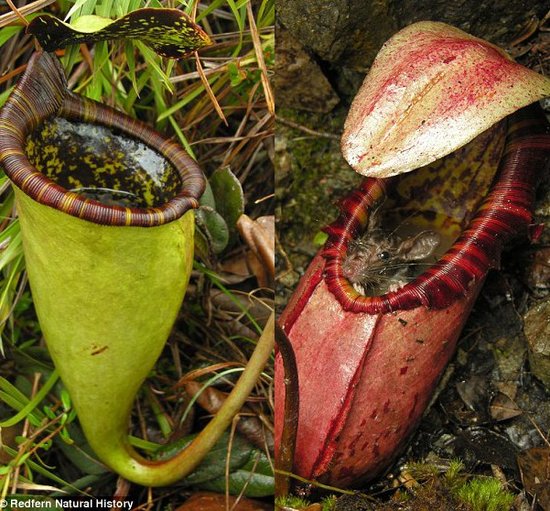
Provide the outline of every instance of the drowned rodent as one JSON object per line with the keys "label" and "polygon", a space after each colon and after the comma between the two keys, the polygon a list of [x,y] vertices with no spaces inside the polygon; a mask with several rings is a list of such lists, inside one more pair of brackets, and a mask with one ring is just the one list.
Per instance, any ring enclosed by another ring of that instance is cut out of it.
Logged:
{"label": "drowned rodent", "polygon": [[402,237],[378,228],[370,229],[362,236],[350,242],[347,253],[342,263],[343,274],[354,286],[357,291],[365,295],[377,288],[384,292],[395,290],[407,283],[414,271],[414,264],[432,257],[441,241],[440,235],[433,230],[425,230],[409,237]]}

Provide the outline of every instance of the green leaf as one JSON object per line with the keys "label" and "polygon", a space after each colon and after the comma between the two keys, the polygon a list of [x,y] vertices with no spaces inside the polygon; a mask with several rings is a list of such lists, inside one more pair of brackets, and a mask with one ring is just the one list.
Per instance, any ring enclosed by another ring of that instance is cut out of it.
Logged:
{"label": "green leaf", "polygon": [[79,17],[72,25],[69,25],[73,30],[84,33],[92,33],[101,30],[109,25],[113,23],[113,20],[101,16],[93,15],[87,15]]}
{"label": "green leaf", "polygon": [[207,238],[205,234],[203,234],[200,228],[195,229],[194,242],[194,252],[195,258],[203,262],[208,265],[213,262],[210,257],[213,251],[212,251]]}
{"label": "green leaf", "polygon": [[229,229],[229,245],[235,242],[238,234],[236,224],[238,219],[244,212],[244,196],[241,184],[237,178],[227,166],[216,170],[212,175],[209,181],[213,192],[218,212],[224,219]]}
{"label": "green leaf", "polygon": [[92,12],[94,5],[90,0],[76,0],[74,4],[68,12],[66,16],[66,20],[74,15],[82,15],[89,14]]}
{"label": "green leaf", "polygon": [[63,406],[64,411],[69,411],[72,407],[71,399],[69,394],[66,389],[63,388],[61,391],[60,396]]}
{"label": "green leaf", "polygon": [[91,475],[98,475],[108,472],[107,467],[97,459],[95,455],[91,449],[79,427],[73,423],[66,426],[73,443],[69,444],[57,438],[55,440],[56,444],[70,461],[75,466],[84,474]]}
{"label": "green leaf", "polygon": [[[152,81],[160,77],[167,89],[171,92],[173,92],[173,87],[169,80],[169,78],[162,70],[158,62],[155,61],[154,55],[149,48],[148,48],[140,41],[136,40],[135,43],[136,47],[141,51],[147,63],[151,67],[156,70],[156,75],[152,75]],[[155,94],[155,99],[157,102],[158,93],[160,89],[158,85],[154,88]],[[163,104],[161,110],[165,110],[166,106]]]}
{"label": "green leaf", "polygon": [[36,17],[27,27],[27,33],[34,35],[46,51],[52,51],[69,45],[95,42],[118,39],[133,39],[141,41],[152,47],[159,55],[170,58],[180,58],[185,57],[202,47],[211,44],[210,37],[182,11],[175,9],[144,8],[136,10],[116,20],[112,20],[94,15],[81,16],[71,25],[50,14],[43,14]]}
{"label": "green leaf", "polygon": [[321,231],[320,231],[316,233],[314,237],[313,242],[315,246],[320,247],[324,245],[328,238],[327,234]]}
{"label": "green leaf", "polygon": [[11,93],[13,89],[13,85],[12,87],[10,87],[1,93],[0,94],[0,106],[2,106],[5,102]]}
{"label": "green leaf", "polygon": [[[33,398],[29,400],[25,397],[25,404],[16,415],[0,423],[0,427],[9,427],[16,424],[29,416],[29,415],[34,409],[46,396],[58,379],[58,375],[55,370]],[[2,382],[6,388],[10,388],[10,383],[2,378]],[[19,392],[17,395],[21,395]]]}
{"label": "green leaf", "polygon": [[[77,488],[52,472],[35,462],[30,459],[28,459],[26,464],[28,468],[57,483],[73,490],[77,490]],[[7,446],[3,446],[6,453],[13,457],[17,455],[17,451]],[[31,496],[28,497],[32,498]]]}
{"label": "green leaf", "polygon": [[219,254],[227,247],[229,239],[229,231],[227,223],[221,215],[209,206],[201,206],[195,213],[196,222],[200,229],[207,239],[210,247],[215,254]]}
{"label": "green leaf", "polygon": [[240,309],[243,314],[254,327],[259,336],[261,335],[263,330],[250,312],[236,296],[221,283],[218,274],[199,263],[195,263],[194,268],[198,270],[208,277],[214,285],[218,288]]}
{"label": "green leaf", "polygon": [[274,494],[274,477],[272,467],[268,459],[264,453],[258,450],[253,450],[249,460],[246,464],[237,470],[229,474],[229,480],[224,476],[208,481],[200,485],[200,489],[224,493],[227,484],[230,495],[239,495],[244,488],[244,495],[248,497],[262,497]]}
{"label": "green leaf", "polygon": [[10,39],[18,33],[20,32],[20,30],[24,27],[18,26],[6,26],[8,27],[3,27],[0,31],[0,46],[2,46]]}
{"label": "green leaf", "polygon": [[[188,104],[205,91],[203,84],[195,86],[193,90],[185,95],[182,100],[171,106],[167,109],[158,115],[157,122],[158,122],[170,116]],[[210,85],[213,80],[214,79],[210,79],[209,81]]]}
{"label": "green leaf", "polygon": [[207,206],[213,209],[216,209],[216,204],[215,199],[210,184],[207,180],[206,183],[206,187],[204,192],[200,199],[200,205],[203,206]]}
{"label": "green leaf", "polygon": [[232,87],[237,87],[246,77],[246,72],[241,71],[235,62],[232,61],[228,63],[228,73],[230,81]]}
{"label": "green leaf", "polygon": [[[225,433],[203,460],[196,470],[187,477],[180,483],[184,486],[198,486],[200,487],[208,481],[219,478],[223,479],[225,474],[228,450],[229,437],[229,433]],[[248,442],[239,436],[235,435],[232,442],[231,449],[231,454],[229,464],[229,471],[233,472],[246,465],[249,460],[254,449]],[[161,460],[166,459],[171,457],[183,449],[194,439],[196,435],[190,435],[160,449],[156,454],[155,459]]]}
{"label": "green leaf", "polygon": [[196,160],[196,157],[193,151],[192,147],[187,140],[183,132],[179,126],[177,122],[171,114],[168,118],[180,142],[191,157]]}

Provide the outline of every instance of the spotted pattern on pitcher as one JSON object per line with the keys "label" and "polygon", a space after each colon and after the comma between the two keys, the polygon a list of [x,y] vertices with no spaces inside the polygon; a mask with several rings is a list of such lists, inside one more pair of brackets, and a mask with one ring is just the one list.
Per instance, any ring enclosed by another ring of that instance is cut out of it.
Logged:
{"label": "spotted pattern on pitcher", "polygon": [[164,158],[141,142],[121,136],[102,126],[85,123],[74,123],[62,118],[56,118],[45,122],[32,132],[26,139],[25,153],[32,165],[51,180],[69,190],[104,203],[137,208],[158,207],[175,196],[181,187],[181,179],[173,167]]}
{"label": "spotted pattern on pitcher", "polygon": [[170,58],[181,58],[186,57],[202,47],[212,44],[208,35],[183,12],[177,9],[157,8],[144,8],[133,11],[122,17],[109,23],[103,28],[93,31],[81,31],[49,14],[42,14],[33,19],[27,28],[27,33],[35,36],[45,50],[51,51],[74,44],[91,43],[105,40],[124,39],[134,39],[142,41],[152,47],[159,55]]}
{"label": "spotted pattern on pitcher", "polygon": [[[68,214],[101,225],[153,227],[179,219],[190,209],[197,208],[206,184],[205,178],[199,166],[181,146],[163,136],[145,124],[114,109],[68,91],[62,67],[54,54],[38,52],[31,57],[25,73],[0,111],[0,163],[13,184],[34,200]],[[114,169],[120,167],[115,149],[110,149],[111,159],[95,160],[96,154],[85,154],[74,162],[62,163],[69,150],[49,148],[47,143],[42,144],[48,153],[48,157],[39,157],[36,144],[39,136],[27,145],[27,138],[34,130],[38,136],[45,127],[47,135],[49,120],[56,117],[65,119],[71,123],[89,124],[88,128],[105,126],[114,134],[102,135],[105,140],[119,134],[131,143],[139,141],[169,163],[168,167],[159,164],[160,169],[168,169],[163,179],[153,172],[147,177],[138,168],[132,180],[125,171],[121,177],[115,176]],[[99,177],[100,182],[86,187],[85,159],[96,166],[94,174]],[[153,206],[139,207],[116,204],[117,200],[127,201],[131,196],[140,197],[147,204],[158,204]],[[90,193],[98,189],[111,195],[105,204],[95,195],[90,199]],[[61,167],[68,171],[64,187],[48,177],[60,179]],[[26,152],[31,152],[42,171],[31,163]]]}

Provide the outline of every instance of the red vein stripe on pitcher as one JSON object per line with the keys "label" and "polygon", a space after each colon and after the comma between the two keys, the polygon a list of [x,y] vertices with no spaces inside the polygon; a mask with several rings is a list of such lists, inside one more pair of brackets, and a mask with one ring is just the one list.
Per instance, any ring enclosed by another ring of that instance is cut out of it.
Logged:
{"label": "red vein stripe on pitcher", "polygon": [[[145,124],[131,118],[111,108],[73,94],[67,90],[63,72],[55,55],[40,52],[32,56],[24,79],[19,82],[2,109],[0,116],[0,160],[12,182],[33,199],[71,215],[103,225],[134,226],[148,227],[167,223],[180,217],[187,211],[196,207],[205,187],[205,179],[199,167],[183,148],[163,137]],[[73,120],[98,124],[115,129],[146,144],[166,158],[178,172],[182,182],[181,190],[174,197],[157,207],[138,208],[104,204],[65,189],[37,170],[29,161],[24,151],[26,136],[47,118],[57,115]]]}
{"label": "red vein stripe on pitcher", "polygon": [[357,292],[342,273],[342,262],[346,254],[349,242],[366,227],[369,214],[377,206],[384,195],[384,188],[390,180],[366,179],[363,184],[342,202],[340,217],[324,230],[330,235],[321,255],[325,258],[325,281],[344,309],[354,312],[379,313],[411,309],[421,306],[438,309],[447,307],[456,299],[467,295],[470,289],[485,276],[489,269],[498,267],[500,254],[505,243],[515,235],[526,233],[531,222],[537,174],[548,164],[550,151],[550,135],[538,108],[528,107],[510,116],[505,151],[492,187],[472,221],[442,258],[414,280],[397,290],[378,296],[367,297]]}

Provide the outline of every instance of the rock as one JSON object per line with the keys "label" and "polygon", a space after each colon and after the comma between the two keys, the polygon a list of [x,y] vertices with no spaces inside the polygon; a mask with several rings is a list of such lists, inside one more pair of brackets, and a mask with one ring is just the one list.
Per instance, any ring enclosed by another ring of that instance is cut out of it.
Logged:
{"label": "rock", "polygon": [[395,22],[387,13],[388,9],[388,0],[278,0],[277,5],[278,18],[303,45],[317,54],[321,59],[333,63],[344,61],[349,65],[355,63],[357,67],[367,69],[381,46],[397,29]]}
{"label": "rock", "polygon": [[283,28],[277,28],[277,52],[275,66],[275,72],[272,81],[277,99],[277,107],[290,108],[295,108],[309,111],[326,113],[332,110],[340,100],[318,65],[296,40]]}
{"label": "rock", "polygon": [[398,27],[402,28],[417,21],[426,20],[445,22],[476,36],[505,47],[524,30],[529,26],[534,18],[542,19],[548,10],[547,2],[539,0],[526,0],[522,2],[517,2],[509,0],[463,0],[456,2],[449,2],[445,0],[430,0],[422,2],[415,0],[389,0],[391,14],[397,21]]}
{"label": "rock", "polygon": [[429,0],[422,2],[415,0],[277,0],[278,17],[295,38],[325,61],[339,65],[343,62],[352,68],[366,70],[384,42],[398,30],[416,21],[427,20],[444,22],[500,45],[506,46],[532,23],[534,19],[542,20],[547,10],[547,2],[539,0],[527,0],[520,2],[509,0],[462,0],[458,2],[449,2],[445,0]]}
{"label": "rock", "polygon": [[528,344],[528,350],[531,372],[550,390],[550,299],[547,299],[532,306],[524,316],[524,331]]}

